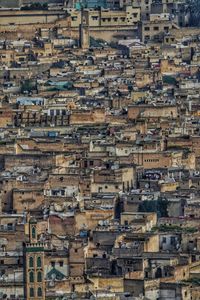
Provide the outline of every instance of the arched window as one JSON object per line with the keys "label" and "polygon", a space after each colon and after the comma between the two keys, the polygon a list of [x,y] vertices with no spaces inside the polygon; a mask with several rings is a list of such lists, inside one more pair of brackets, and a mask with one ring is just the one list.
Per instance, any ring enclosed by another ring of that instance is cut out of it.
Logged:
{"label": "arched window", "polygon": [[37,296],[40,297],[42,297],[42,289],[43,288],[39,287],[37,292]]}
{"label": "arched window", "polygon": [[37,282],[42,282],[42,273],[39,271],[37,274]]}
{"label": "arched window", "polygon": [[35,239],[36,237],[36,228],[34,227],[32,227],[32,238]]}
{"label": "arched window", "polygon": [[29,274],[29,280],[30,282],[34,282],[34,273],[31,271]]}
{"label": "arched window", "polygon": [[41,267],[41,257],[39,257],[41,256],[37,257],[37,267]]}
{"label": "arched window", "polygon": [[30,289],[30,297],[34,297],[34,288],[32,286]]}
{"label": "arched window", "polygon": [[29,260],[29,266],[31,269],[34,265],[34,262],[33,257],[30,257]]}

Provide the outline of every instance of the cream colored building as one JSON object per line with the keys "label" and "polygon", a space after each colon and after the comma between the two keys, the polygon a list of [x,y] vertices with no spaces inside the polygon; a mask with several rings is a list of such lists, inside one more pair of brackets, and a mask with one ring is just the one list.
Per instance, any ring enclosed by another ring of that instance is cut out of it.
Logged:
{"label": "cream colored building", "polygon": [[[111,10],[107,9],[97,10],[84,10],[83,14],[85,15],[88,20],[88,24],[91,28],[107,26],[132,26],[136,24],[140,21],[140,8],[137,7],[135,8],[131,6],[127,6],[126,9],[122,10]],[[78,27],[81,23],[81,12],[70,8],[69,12],[71,16],[71,27],[74,28]]]}

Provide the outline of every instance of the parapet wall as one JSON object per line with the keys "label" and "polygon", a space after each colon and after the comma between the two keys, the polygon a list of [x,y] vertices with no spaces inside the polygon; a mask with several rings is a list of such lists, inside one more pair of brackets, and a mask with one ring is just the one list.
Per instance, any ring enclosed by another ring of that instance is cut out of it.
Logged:
{"label": "parapet wall", "polygon": [[180,39],[187,36],[187,34],[189,38],[192,35],[199,35],[200,33],[200,28],[196,27],[181,27],[183,28],[176,29],[172,29],[170,30],[171,34],[175,36],[178,39]]}

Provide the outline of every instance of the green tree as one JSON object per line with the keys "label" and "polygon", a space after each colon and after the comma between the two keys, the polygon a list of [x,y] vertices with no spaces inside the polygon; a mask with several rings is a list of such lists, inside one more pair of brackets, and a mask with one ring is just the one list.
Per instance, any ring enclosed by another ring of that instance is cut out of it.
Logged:
{"label": "green tree", "polygon": [[167,199],[163,198],[159,198],[158,200],[148,200],[142,201],[142,202],[139,206],[138,211],[141,212],[156,212],[159,218],[160,217],[168,217],[168,209],[167,211],[169,201]]}
{"label": "green tree", "polygon": [[35,87],[35,86],[34,82],[28,79],[24,81],[21,86],[21,91],[22,93],[27,92],[31,92]]}

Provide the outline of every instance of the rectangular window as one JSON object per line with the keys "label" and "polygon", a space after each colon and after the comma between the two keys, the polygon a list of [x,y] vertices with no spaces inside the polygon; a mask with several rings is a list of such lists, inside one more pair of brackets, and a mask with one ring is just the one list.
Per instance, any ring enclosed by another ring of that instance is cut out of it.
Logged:
{"label": "rectangular window", "polygon": [[176,241],[175,237],[171,237],[171,244],[174,245]]}
{"label": "rectangular window", "polygon": [[54,267],[55,267],[55,261],[51,261],[51,266]]}
{"label": "rectangular window", "polygon": [[60,261],[59,264],[60,267],[63,267],[64,264],[63,261]]}

